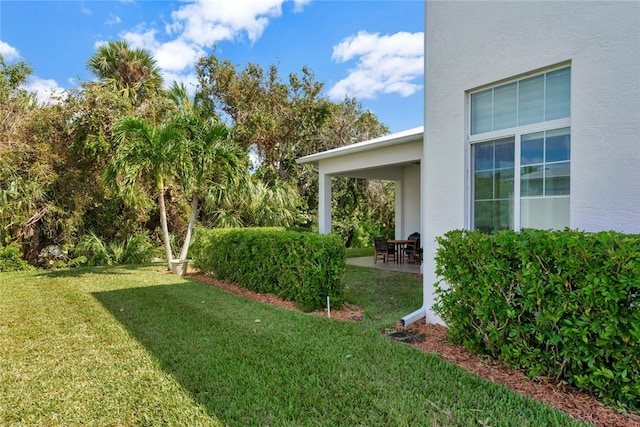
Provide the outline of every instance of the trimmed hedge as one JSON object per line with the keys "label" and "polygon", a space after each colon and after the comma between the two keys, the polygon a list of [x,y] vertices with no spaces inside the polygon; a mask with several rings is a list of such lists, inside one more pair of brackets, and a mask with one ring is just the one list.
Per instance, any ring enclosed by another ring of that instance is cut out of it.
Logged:
{"label": "trimmed hedge", "polygon": [[340,307],[343,301],[344,288],[343,275],[346,265],[344,243],[338,235],[321,235],[316,233],[288,231],[282,228],[248,228],[232,229],[198,229],[195,234],[191,252],[195,267],[208,274],[213,274],[216,278],[238,284],[248,289],[261,293],[270,293],[294,302],[306,311],[326,307],[326,297],[330,297],[332,306]]}
{"label": "trimmed hedge", "polygon": [[568,230],[555,232],[532,230],[518,232],[504,231],[489,235],[477,231],[453,230],[438,239],[439,247],[436,257],[436,271],[443,279],[436,284],[438,299],[435,309],[449,326],[449,337],[453,342],[463,344],[472,351],[493,356],[513,366],[527,370],[530,376],[546,376],[566,381],[580,389],[587,390],[606,401],[613,403],[619,402],[634,410],[640,409],[640,235],[627,235],[615,232],[588,233]]}

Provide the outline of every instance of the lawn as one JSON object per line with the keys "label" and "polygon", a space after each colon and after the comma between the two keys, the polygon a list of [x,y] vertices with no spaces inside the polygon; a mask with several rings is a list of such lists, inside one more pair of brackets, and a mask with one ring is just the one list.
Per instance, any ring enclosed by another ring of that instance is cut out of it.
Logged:
{"label": "lawn", "polygon": [[391,292],[363,292],[362,288],[393,284],[394,276],[379,279],[367,269],[348,268],[347,279],[359,276],[362,285],[350,284],[350,298],[365,305],[369,323],[348,323],[281,309],[238,297],[202,283],[158,272],[158,265],[132,268],[101,268],[0,274],[0,425],[57,426],[135,426],[139,425],[204,426],[461,426],[480,425],[503,426],[564,426],[581,425],[562,413],[479,378],[436,357],[385,337],[376,329],[403,308],[386,309],[366,306],[389,303]]}

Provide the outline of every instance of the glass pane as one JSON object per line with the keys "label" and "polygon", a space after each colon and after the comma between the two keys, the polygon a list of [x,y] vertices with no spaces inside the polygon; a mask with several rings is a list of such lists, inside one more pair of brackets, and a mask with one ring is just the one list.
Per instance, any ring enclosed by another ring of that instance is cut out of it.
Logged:
{"label": "glass pane", "polygon": [[521,197],[532,196],[544,196],[544,166],[539,165],[537,166],[526,166],[521,168]]}
{"label": "glass pane", "polygon": [[474,202],[474,229],[486,232],[490,232],[494,229],[493,224],[493,201],[483,201],[479,202]]}
{"label": "glass pane", "polygon": [[521,164],[526,165],[544,163],[544,132],[538,132],[531,134],[521,136]]}
{"label": "glass pane", "polygon": [[494,225],[495,229],[502,230],[509,230],[513,229],[513,205],[512,201],[508,200],[497,200],[494,205]]}
{"label": "glass pane", "polygon": [[491,143],[486,143],[478,144],[474,145],[474,166],[476,171],[487,170],[493,169],[494,165],[494,149],[492,141]]}
{"label": "glass pane", "polygon": [[545,177],[546,180],[545,185],[545,195],[549,196],[558,195],[570,195],[570,162],[566,162],[562,163],[551,164],[546,166]]}
{"label": "glass pane", "polygon": [[474,200],[480,200],[493,199],[494,197],[493,189],[494,185],[494,173],[490,171],[485,172],[476,172],[474,182]]}
{"label": "glass pane", "polygon": [[546,134],[546,150],[545,157],[546,162],[552,162],[570,160],[570,132],[569,128],[557,129],[559,130],[549,131]]}
{"label": "glass pane", "polygon": [[475,134],[492,131],[492,88],[484,91],[477,93],[471,95],[471,134]]}
{"label": "glass pane", "polygon": [[495,192],[496,198],[507,199],[512,199],[514,192],[514,168],[501,170],[495,174]]}
{"label": "glass pane", "polygon": [[560,69],[546,74],[546,88],[545,111],[545,120],[552,120],[562,118],[570,117],[570,68]]}
{"label": "glass pane", "polygon": [[494,88],[494,95],[493,130],[504,129],[517,126],[517,82]]}
{"label": "glass pane", "polygon": [[523,125],[540,122],[544,121],[544,75],[537,76],[519,81],[518,116],[518,124]]}
{"label": "glass pane", "polygon": [[514,143],[514,138],[508,138],[496,141],[495,142],[495,168],[505,168],[514,167],[515,148]]}
{"label": "glass pane", "polygon": [[569,219],[569,208],[570,197],[556,197],[552,198],[543,198],[521,199],[521,228],[552,229],[560,230],[570,226]]}

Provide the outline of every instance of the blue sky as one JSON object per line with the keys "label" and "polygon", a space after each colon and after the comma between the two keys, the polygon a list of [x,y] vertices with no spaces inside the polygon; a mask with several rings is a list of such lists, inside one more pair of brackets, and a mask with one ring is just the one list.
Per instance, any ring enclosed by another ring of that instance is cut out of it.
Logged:
{"label": "blue sky", "polygon": [[86,62],[101,43],[113,40],[127,40],[131,46],[147,49],[157,60],[167,85],[176,80],[189,84],[197,82],[193,66],[198,58],[212,53],[215,43],[217,56],[230,60],[241,69],[250,61],[265,67],[277,63],[283,78],[307,65],[315,74],[317,80],[325,83],[325,95],[340,102],[345,95],[356,98],[394,132],[423,125],[423,60],[424,2],[419,0],[365,1],[293,0],[201,0],[191,1],[108,0],[60,1],[0,0],[0,53],[9,64],[22,59],[35,70],[26,88],[38,92],[43,100],[53,91],[77,86],[78,82],[95,79],[86,69]]}

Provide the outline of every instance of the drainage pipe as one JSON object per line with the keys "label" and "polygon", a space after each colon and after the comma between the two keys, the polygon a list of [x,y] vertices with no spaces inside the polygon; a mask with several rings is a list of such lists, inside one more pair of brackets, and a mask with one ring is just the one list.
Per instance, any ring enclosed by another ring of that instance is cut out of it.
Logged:
{"label": "drainage pipe", "polygon": [[405,316],[400,320],[402,327],[405,327],[423,318],[426,318],[426,308],[427,307],[423,306],[421,308]]}

